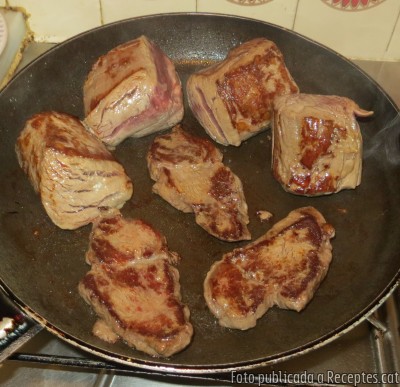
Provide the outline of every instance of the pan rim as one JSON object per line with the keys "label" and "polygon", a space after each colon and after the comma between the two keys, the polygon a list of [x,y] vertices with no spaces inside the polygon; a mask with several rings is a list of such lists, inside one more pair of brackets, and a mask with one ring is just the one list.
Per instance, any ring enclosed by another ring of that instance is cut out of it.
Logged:
{"label": "pan rim", "polygon": [[122,365],[130,367],[136,367],[144,370],[175,374],[181,374],[206,375],[253,370],[257,368],[280,363],[306,354],[323,347],[349,332],[356,327],[365,321],[382,306],[400,285],[400,273],[398,273],[393,280],[370,305],[352,319],[336,329],[319,338],[301,346],[279,354],[249,361],[210,365],[185,365],[161,363],[159,358],[154,358],[154,361],[150,361],[141,360],[121,355],[115,356],[110,355],[107,351],[84,342],[80,339],[76,338],[53,325],[17,298],[4,282],[0,278],[0,290],[13,302],[29,317],[55,336],[77,348],[111,362],[116,362]]}
{"label": "pan rim", "polygon": [[368,74],[351,60],[328,46],[298,32],[276,24],[254,18],[237,15],[226,14],[224,13],[202,12],[168,12],[166,13],[157,13],[127,18],[115,21],[98,26],[74,35],[59,43],[57,43],[46,51],[42,53],[29,63],[20,69],[18,69],[16,74],[13,77],[0,91],[0,96],[4,93],[9,86],[19,77],[20,73],[22,73],[32,66],[43,57],[60,48],[84,36],[89,35],[97,31],[109,28],[126,23],[130,23],[134,21],[164,17],[173,17],[171,16],[186,17],[190,16],[196,18],[205,16],[210,17],[225,19],[225,18],[253,22],[266,25],[300,38],[313,44],[338,57],[345,62],[355,68],[373,83],[379,90],[389,101],[396,111],[400,114],[400,106],[397,105],[393,99],[376,80],[372,79]]}
{"label": "pan rim", "polygon": [[[0,284],[11,299],[28,315],[34,320],[45,327],[49,331],[58,337],[81,349],[111,361],[133,367],[137,367],[154,371],[168,372],[190,374],[207,374],[246,370],[287,360],[292,357],[302,355],[327,344],[351,330],[365,320],[384,303],[399,285],[400,269],[394,276],[388,285],[365,308],[350,320],[333,331],[313,341],[279,355],[270,356],[259,361],[254,360],[246,362],[231,363],[208,366],[184,365],[179,365],[157,362],[158,358],[153,362],[130,358],[125,356],[117,358],[109,355],[106,351],[87,344],[69,334],[64,332],[46,321],[17,298],[0,278]],[[43,57],[74,40],[78,39],[82,36],[92,33],[97,30],[109,28],[110,26],[142,19],[172,16],[207,16],[248,20],[272,26],[281,30],[287,31],[311,42],[338,56],[365,74],[383,94],[399,113],[399,108],[376,81],[372,79],[367,75],[352,62],[333,50],[291,30],[255,19],[230,15],[207,13],[193,13],[173,13],[149,15],[121,20],[101,26],[77,35],[51,48],[19,71],[10,83],[0,91],[0,96],[17,80],[19,75],[32,66]]]}

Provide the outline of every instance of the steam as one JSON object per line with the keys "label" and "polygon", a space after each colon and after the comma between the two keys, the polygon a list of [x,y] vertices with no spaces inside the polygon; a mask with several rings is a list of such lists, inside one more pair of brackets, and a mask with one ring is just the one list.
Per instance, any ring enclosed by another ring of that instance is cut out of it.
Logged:
{"label": "steam", "polygon": [[396,113],[398,114],[382,129],[374,136],[371,138],[369,140],[370,145],[368,149],[364,149],[364,155],[367,159],[372,156],[379,157],[384,153],[388,162],[393,165],[400,165],[400,113]]}

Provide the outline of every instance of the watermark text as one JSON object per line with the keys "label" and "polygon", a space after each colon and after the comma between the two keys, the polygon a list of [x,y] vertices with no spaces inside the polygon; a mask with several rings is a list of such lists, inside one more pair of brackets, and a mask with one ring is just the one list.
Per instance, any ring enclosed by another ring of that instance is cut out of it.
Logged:
{"label": "watermark text", "polygon": [[264,373],[239,372],[233,371],[231,374],[231,383],[236,384],[255,384],[260,386],[270,384],[293,384],[297,385],[318,384],[340,384],[356,386],[360,384],[387,384],[400,385],[400,375],[398,372],[390,373],[371,373],[367,372],[355,373],[337,373],[331,370],[329,370],[323,373],[314,373],[305,371],[297,373],[292,373],[285,371],[272,371],[269,373]]}

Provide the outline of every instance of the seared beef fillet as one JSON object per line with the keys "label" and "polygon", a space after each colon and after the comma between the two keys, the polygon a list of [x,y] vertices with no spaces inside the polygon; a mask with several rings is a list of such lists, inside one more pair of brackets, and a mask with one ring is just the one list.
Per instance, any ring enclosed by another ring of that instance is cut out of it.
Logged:
{"label": "seared beef fillet", "polygon": [[59,227],[65,229],[75,229],[91,222],[100,215],[100,209],[109,208],[120,208],[132,195],[132,184],[122,167],[99,140],[87,131],[79,120],[67,114],[54,112],[44,112],[33,116],[27,122],[17,141],[16,151],[20,165],[31,181],[35,190],[39,193],[44,207],[51,220]]}
{"label": "seared beef fillet", "polygon": [[204,284],[204,293],[206,301],[211,311],[218,319],[222,326],[244,330],[255,326],[257,320],[273,305],[287,309],[302,310],[312,298],[316,290],[326,274],[331,261],[331,248],[330,240],[334,235],[334,230],[332,226],[326,223],[322,215],[312,207],[304,207],[290,212],[288,216],[274,225],[264,236],[242,248],[238,248],[224,255],[221,261],[214,263],[206,277]]}
{"label": "seared beef fillet", "polygon": [[148,165],[151,178],[156,181],[153,187],[153,191],[158,194],[173,206],[184,212],[194,212],[197,223],[213,236],[226,241],[248,240],[251,236],[246,226],[249,222],[246,203],[241,182],[237,176],[227,167],[222,162],[222,154],[210,141],[189,134],[179,127],[175,127],[172,132],[158,137],[154,141],[148,153]]}
{"label": "seared beef fillet", "polygon": [[310,196],[335,193],[341,190],[354,188],[360,184],[362,168],[362,136],[355,116],[367,116],[373,113],[363,110],[353,101],[345,97],[303,94],[296,94],[277,97],[274,102],[273,143],[272,167],[273,175],[282,185],[285,190],[292,193]]}
{"label": "seared beef fillet", "polygon": [[238,146],[244,140],[267,128],[270,124],[272,119],[272,101],[275,96],[285,94],[298,92],[298,88],[285,65],[282,53],[273,42],[263,38],[258,38],[247,42],[231,50],[224,61],[214,64],[196,73],[191,75],[187,83],[187,91],[189,104],[195,116],[211,137],[220,144]]}
{"label": "seared beef fillet", "polygon": [[[193,328],[189,321],[189,310],[181,301],[178,269],[173,266],[179,259],[178,255],[168,250],[165,238],[143,221],[124,218],[119,214],[104,217],[95,224],[92,230],[87,258],[92,267],[79,284],[79,293],[92,306],[99,318],[130,346],[154,356],[169,356],[180,351],[190,343],[193,332]],[[100,331],[100,338],[112,337],[104,326]]]}
{"label": "seared beef fillet", "polygon": [[85,123],[91,131],[110,147],[114,147],[128,137],[141,137],[172,126],[181,121],[183,114],[183,101],[181,84],[172,61],[148,38],[142,36],[134,40],[118,46],[99,58],[90,71],[84,85],[84,104],[86,117]]}

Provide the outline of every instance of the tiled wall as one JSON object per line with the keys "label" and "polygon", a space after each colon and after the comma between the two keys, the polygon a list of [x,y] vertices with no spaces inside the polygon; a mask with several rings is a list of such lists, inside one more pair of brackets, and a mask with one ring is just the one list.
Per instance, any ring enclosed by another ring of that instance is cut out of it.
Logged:
{"label": "tiled wall", "polygon": [[131,17],[157,13],[176,12],[211,12],[238,15],[263,20],[294,30],[327,46],[352,59],[400,60],[400,0],[66,0],[0,0],[0,5],[23,6],[30,15],[30,25],[35,34],[35,40],[43,42],[59,42],[81,32],[103,24]]}

